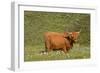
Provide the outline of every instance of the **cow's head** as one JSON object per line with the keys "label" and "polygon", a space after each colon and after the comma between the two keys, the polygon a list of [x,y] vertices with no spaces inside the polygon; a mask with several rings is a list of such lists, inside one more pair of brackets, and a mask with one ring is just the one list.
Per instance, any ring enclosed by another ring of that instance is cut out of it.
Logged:
{"label": "cow's head", "polygon": [[69,38],[75,42],[76,42],[80,33],[81,32],[69,32]]}
{"label": "cow's head", "polygon": [[80,31],[78,32],[64,32],[64,33],[63,37],[68,39],[74,42],[76,42],[80,33]]}

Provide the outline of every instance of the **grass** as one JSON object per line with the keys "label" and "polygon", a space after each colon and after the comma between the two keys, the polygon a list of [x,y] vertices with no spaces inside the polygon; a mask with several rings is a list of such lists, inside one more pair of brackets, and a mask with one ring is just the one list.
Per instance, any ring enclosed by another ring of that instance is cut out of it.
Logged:
{"label": "grass", "polygon": [[47,55],[48,54],[43,55],[43,53],[41,56],[40,51],[44,51],[45,49],[43,45],[38,46],[38,45],[33,47],[31,46],[27,46],[25,49],[24,56],[24,60],[27,61],[40,61],[53,60],[62,60],[75,59],[85,59],[90,58],[90,51],[89,47],[80,46],[82,47],[78,46],[77,45],[76,43],[72,49],[70,49],[70,51],[66,54],[60,51],[52,51]]}

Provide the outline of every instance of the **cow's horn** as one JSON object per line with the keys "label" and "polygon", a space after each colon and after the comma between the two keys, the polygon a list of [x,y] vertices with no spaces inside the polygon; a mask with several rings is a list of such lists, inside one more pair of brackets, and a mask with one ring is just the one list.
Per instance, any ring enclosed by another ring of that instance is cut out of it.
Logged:
{"label": "cow's horn", "polygon": [[81,28],[80,31],[78,32],[81,32]]}

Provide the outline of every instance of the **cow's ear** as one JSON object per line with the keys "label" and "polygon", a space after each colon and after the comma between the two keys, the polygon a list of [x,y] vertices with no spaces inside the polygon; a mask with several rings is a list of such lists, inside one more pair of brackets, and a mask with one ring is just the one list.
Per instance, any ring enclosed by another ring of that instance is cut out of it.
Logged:
{"label": "cow's ear", "polygon": [[68,32],[64,32],[64,35],[63,35],[65,38],[69,36],[69,33]]}
{"label": "cow's ear", "polygon": [[77,35],[81,34],[80,33],[80,32],[81,31],[77,32]]}

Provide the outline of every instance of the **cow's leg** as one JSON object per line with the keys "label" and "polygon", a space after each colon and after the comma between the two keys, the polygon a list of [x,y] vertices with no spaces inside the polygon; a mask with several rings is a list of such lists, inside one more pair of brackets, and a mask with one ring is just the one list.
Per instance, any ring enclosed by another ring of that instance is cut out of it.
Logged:
{"label": "cow's leg", "polygon": [[66,47],[64,47],[63,50],[63,51],[66,55],[67,52]]}
{"label": "cow's leg", "polygon": [[51,50],[51,46],[49,42],[47,42],[49,41],[45,42],[45,50],[48,54]]}
{"label": "cow's leg", "polygon": [[70,49],[70,48],[65,49],[67,50],[68,53]]}
{"label": "cow's leg", "polygon": [[70,56],[68,52],[68,49],[64,48],[63,47],[63,51],[68,59],[69,57],[70,59]]}

